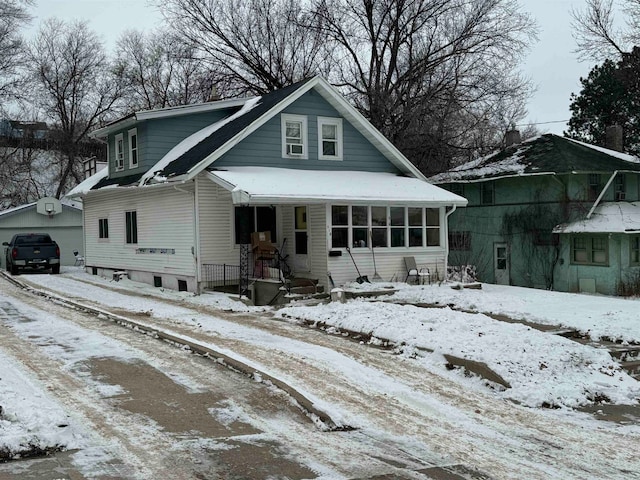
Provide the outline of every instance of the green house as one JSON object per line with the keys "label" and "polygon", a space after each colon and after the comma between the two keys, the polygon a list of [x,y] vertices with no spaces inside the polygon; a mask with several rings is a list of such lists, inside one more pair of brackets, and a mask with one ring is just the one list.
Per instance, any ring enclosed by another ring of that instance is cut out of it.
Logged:
{"label": "green house", "polygon": [[524,142],[517,141],[503,150],[457,167],[431,178],[432,182],[468,199],[468,207],[452,213],[449,225],[449,266],[471,266],[480,281],[491,283],[550,289],[561,291],[598,293],[611,295],[636,293],[640,284],[640,162],[638,158],[551,134],[545,134]]}

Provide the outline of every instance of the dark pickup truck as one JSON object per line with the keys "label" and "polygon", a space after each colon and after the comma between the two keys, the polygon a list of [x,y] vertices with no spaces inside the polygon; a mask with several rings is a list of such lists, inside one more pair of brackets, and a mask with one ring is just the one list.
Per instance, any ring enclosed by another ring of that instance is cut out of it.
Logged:
{"label": "dark pickup truck", "polygon": [[20,269],[50,269],[54,275],[60,273],[60,249],[56,242],[52,240],[48,234],[15,234],[10,242],[3,242],[2,245],[6,247],[5,252],[6,270],[11,272],[12,275],[17,275]]}

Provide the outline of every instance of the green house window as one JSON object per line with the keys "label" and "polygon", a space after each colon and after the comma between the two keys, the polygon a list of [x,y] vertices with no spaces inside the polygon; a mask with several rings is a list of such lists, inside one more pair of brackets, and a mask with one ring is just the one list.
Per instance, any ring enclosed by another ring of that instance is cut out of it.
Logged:
{"label": "green house window", "polygon": [[634,265],[640,265],[640,235],[630,237],[630,255],[631,253],[630,263]]}
{"label": "green house window", "polygon": [[480,201],[481,205],[494,205],[495,201],[495,185],[493,181],[487,181],[489,182],[484,182],[480,184]]}
{"label": "green house window", "polygon": [[572,247],[571,260],[573,264],[596,265],[608,265],[608,246],[607,237],[601,236],[575,235],[572,239]]}

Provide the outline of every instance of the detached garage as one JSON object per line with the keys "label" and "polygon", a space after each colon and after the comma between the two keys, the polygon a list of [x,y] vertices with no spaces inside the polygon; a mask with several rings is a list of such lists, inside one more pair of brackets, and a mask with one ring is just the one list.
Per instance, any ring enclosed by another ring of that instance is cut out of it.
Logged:
{"label": "detached garage", "polygon": [[[74,265],[76,261],[74,250],[83,254],[82,209],[74,202],[66,201],[62,202],[56,198],[46,197],[36,202],[5,210],[0,212],[0,243],[9,241],[16,233],[48,233],[59,245],[61,253],[61,265],[66,266]],[[5,269],[5,253],[3,249],[0,258],[1,267]]]}

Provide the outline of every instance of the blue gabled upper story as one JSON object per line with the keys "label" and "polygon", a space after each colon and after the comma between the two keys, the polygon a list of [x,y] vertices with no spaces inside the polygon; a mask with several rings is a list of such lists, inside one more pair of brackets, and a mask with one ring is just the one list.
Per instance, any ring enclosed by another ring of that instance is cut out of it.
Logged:
{"label": "blue gabled upper story", "polygon": [[226,100],[204,104],[139,112],[112,123],[94,132],[92,136],[106,140],[108,147],[108,176],[100,181],[94,188],[110,185],[124,185],[190,178],[205,169],[235,166],[254,166],[314,170],[344,170],[397,173],[424,179],[421,173],[329,84],[319,76],[259,97],[244,99]]}

